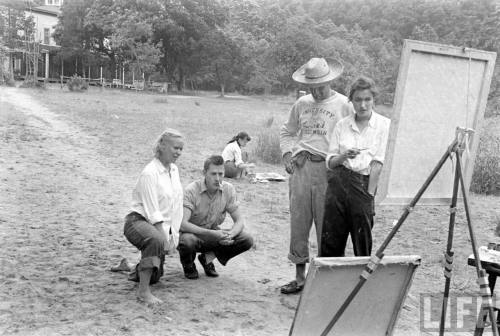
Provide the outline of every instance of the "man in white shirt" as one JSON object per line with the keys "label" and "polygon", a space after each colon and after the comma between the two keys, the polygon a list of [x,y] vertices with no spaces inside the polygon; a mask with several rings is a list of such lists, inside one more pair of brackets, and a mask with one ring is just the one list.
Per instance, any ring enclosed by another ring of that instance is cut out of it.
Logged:
{"label": "man in white shirt", "polygon": [[324,162],[329,145],[329,139],[338,120],[352,113],[352,107],[345,96],[331,89],[330,83],[343,72],[343,66],[338,62],[333,60],[328,63],[324,58],[312,58],[292,75],[293,80],[308,87],[310,94],[300,97],[291,108],[288,120],[282,127],[280,131],[280,145],[283,155],[283,159],[286,171],[290,174],[289,184],[290,206],[290,248],[288,256],[289,260],[296,265],[296,276],[294,280],[281,287],[281,292],[285,294],[297,293],[302,290],[305,282],[305,267],[309,259],[309,252],[308,239],[313,220],[316,227],[317,239],[319,247],[324,208],[324,198],[327,185],[326,168]]}
{"label": "man in white shirt", "polygon": [[350,233],[355,256],[370,256],[372,248],[372,238],[371,231],[373,226],[374,206],[374,198],[381,170],[384,162],[390,124],[389,119],[376,113],[373,109],[377,91],[372,79],[365,77],[360,77],[352,85],[349,96],[355,110],[355,114],[347,117],[338,122],[333,132],[326,161],[329,172],[320,253],[320,257],[340,257],[344,256],[347,239]]}

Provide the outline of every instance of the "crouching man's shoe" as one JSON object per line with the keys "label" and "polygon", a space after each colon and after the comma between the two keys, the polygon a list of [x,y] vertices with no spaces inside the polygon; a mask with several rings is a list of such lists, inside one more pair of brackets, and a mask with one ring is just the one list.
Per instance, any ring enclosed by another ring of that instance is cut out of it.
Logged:
{"label": "crouching man's shoe", "polygon": [[203,253],[198,256],[199,263],[200,262],[204,269],[206,275],[210,277],[218,277],[219,275],[215,269],[213,262],[206,263],[205,253],[204,255]]}
{"label": "crouching man's shoe", "polygon": [[194,263],[194,262],[188,265],[183,265],[184,273],[185,277],[189,279],[197,279],[199,276],[198,272]]}

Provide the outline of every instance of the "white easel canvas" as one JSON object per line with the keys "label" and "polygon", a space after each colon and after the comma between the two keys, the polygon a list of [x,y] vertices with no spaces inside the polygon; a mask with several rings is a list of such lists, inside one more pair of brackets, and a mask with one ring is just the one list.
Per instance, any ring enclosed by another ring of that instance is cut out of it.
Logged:
{"label": "white easel canvas", "polygon": [[[394,108],[391,118],[391,126],[385,162],[377,198],[383,204],[408,204],[423,184],[454,138],[457,126],[475,129],[475,133],[470,142],[469,150],[463,155],[465,180],[468,188],[470,183],[479,138],[480,126],[484,114],[496,57],[496,53],[411,40],[405,40],[399,69]],[[454,170],[450,159],[441,170],[422,197],[419,203],[430,204],[449,204],[452,193]]]}
{"label": "white easel canvas", "polygon": [[[420,263],[420,256],[385,256],[372,275],[362,288],[327,335],[339,335],[374,336],[391,335],[399,313],[412,281],[415,270]],[[304,289],[297,308],[290,335],[295,336],[321,335],[344,301],[358,283],[360,275],[369,261],[369,257],[347,257],[343,258],[316,258],[312,261],[308,272]]]}

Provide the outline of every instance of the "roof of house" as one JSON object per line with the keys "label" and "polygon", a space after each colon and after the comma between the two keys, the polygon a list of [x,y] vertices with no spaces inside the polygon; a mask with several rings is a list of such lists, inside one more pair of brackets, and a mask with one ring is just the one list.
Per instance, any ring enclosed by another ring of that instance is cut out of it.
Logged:
{"label": "roof of house", "polygon": [[[48,14],[54,16],[59,16],[61,13],[60,7],[56,6],[49,6],[43,5],[45,6],[39,6],[31,8],[32,13],[33,12]],[[29,11],[31,9],[26,9]]]}

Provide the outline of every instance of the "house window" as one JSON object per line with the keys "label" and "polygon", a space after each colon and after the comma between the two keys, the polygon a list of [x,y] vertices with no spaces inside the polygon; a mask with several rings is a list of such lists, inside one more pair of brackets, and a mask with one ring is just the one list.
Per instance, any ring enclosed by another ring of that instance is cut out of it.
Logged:
{"label": "house window", "polygon": [[50,32],[49,28],[44,28],[44,44],[49,45],[50,41],[49,43],[50,36]]}
{"label": "house window", "polygon": [[14,61],[14,70],[19,71],[21,70],[21,59],[17,58],[15,58]]}

